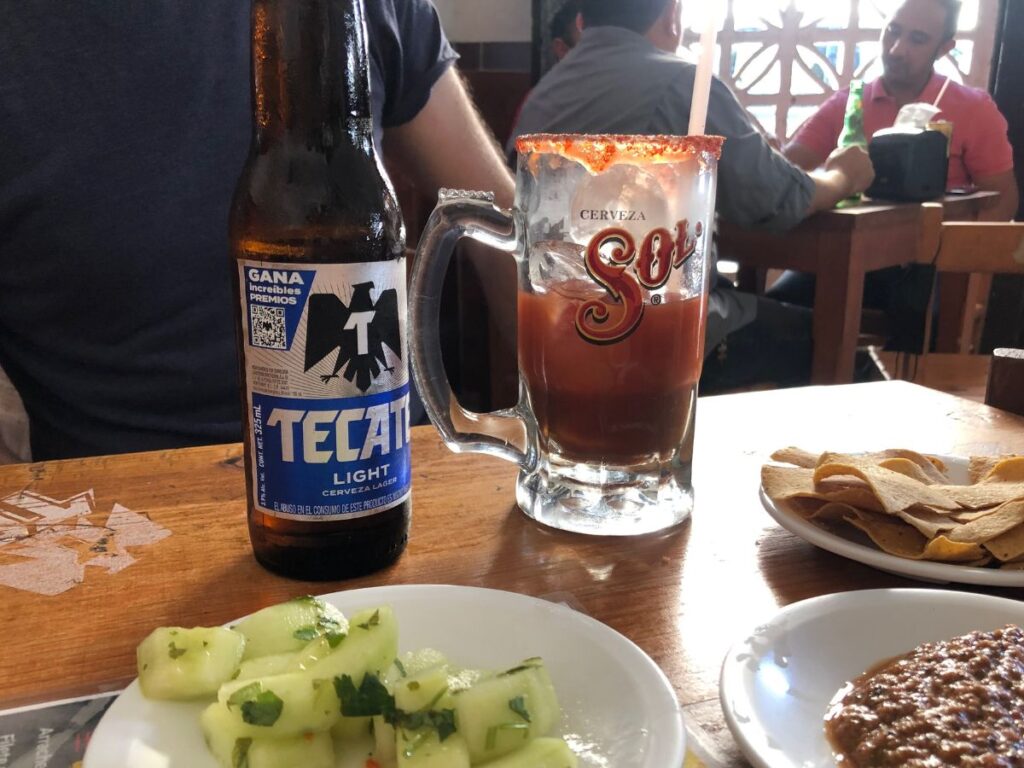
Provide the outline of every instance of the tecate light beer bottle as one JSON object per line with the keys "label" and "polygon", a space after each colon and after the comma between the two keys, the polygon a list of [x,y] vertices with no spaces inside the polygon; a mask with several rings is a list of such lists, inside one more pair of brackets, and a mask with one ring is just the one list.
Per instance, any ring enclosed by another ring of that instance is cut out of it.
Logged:
{"label": "tecate light beer bottle", "polygon": [[368,573],[394,562],[406,547],[411,510],[404,229],[394,195],[374,146],[363,0],[254,0],[252,8],[253,136],[249,157],[237,186],[229,223],[237,304],[249,528],[256,559],[272,571],[302,579],[337,579]]}

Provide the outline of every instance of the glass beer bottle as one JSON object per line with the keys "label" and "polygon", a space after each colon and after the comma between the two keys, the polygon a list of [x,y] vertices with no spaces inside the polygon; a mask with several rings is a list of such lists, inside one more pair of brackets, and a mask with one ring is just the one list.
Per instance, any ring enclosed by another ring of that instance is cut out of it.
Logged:
{"label": "glass beer bottle", "polygon": [[411,510],[404,229],[394,194],[374,147],[363,0],[254,0],[252,7],[253,136],[250,152],[236,189],[230,217],[230,237],[236,302],[250,539],[258,561],[274,572],[301,579],[337,579],[368,573],[394,562],[406,547]]}

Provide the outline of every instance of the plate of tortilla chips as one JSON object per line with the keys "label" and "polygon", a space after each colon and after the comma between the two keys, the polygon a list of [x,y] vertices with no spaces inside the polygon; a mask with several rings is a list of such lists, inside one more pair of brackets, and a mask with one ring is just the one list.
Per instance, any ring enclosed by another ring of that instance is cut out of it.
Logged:
{"label": "plate of tortilla chips", "polygon": [[787,530],[828,551],[886,571],[923,580],[1011,587],[1024,586],[1024,455],[956,457],[929,455],[898,448],[868,453],[815,453],[792,447],[775,452],[761,471],[761,500],[769,514]]}

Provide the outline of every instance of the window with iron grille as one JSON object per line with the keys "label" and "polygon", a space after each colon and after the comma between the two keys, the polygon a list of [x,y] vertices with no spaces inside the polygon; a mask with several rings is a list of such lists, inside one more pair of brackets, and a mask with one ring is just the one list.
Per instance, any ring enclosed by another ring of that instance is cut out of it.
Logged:
{"label": "window with iron grille", "polygon": [[[832,92],[847,85],[852,78],[871,80],[882,74],[879,39],[886,19],[902,0],[727,0],[727,16],[720,32],[716,54],[716,72],[734,91],[740,100],[769,133],[787,140]],[[996,25],[998,0],[964,0],[955,49],[937,64],[937,71],[960,83],[987,89]],[[696,3],[688,2],[684,4],[684,22],[688,27],[683,45],[695,56],[700,51]]]}

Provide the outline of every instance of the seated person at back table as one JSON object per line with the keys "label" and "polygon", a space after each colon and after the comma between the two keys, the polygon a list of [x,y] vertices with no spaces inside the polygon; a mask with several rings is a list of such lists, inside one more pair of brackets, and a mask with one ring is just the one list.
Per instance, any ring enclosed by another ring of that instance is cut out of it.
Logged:
{"label": "seated person at back table", "polygon": [[[78,3],[0,3],[0,136],[0,363],[21,394],[29,416],[33,458],[39,460],[239,441],[242,437],[227,229],[229,204],[251,140],[250,2]],[[494,190],[501,205],[512,203],[513,183],[496,144],[477,116],[452,65],[455,59],[430,0],[367,0],[374,138],[384,143],[424,191],[442,186]]]}
{"label": "seated person at back table", "polygon": [[[681,41],[680,0],[582,0],[583,33],[577,46],[540,81],[525,104],[507,151],[513,154],[515,136],[541,132],[641,134],[686,134],[696,67],[675,55]],[[729,89],[716,78],[712,84],[706,132],[726,137],[718,171],[717,211],[724,219],[739,226],[776,230],[789,229],[811,213],[828,208],[869,186],[874,176],[867,154],[858,147],[832,153],[823,170],[806,174],[771,148]],[[811,354],[811,322],[809,310],[785,305],[720,285],[712,290],[709,305],[705,366],[700,389],[705,393],[765,383],[800,385],[809,381]]]}
{"label": "seated person at back table", "polygon": [[[888,21],[881,37],[883,76],[865,85],[863,104],[865,136],[869,139],[878,131],[893,125],[900,109],[907,104],[919,102],[934,103],[947,79],[934,71],[935,63],[954,48],[961,3],[957,0],[904,0]],[[1007,136],[1007,123],[987,92],[950,82],[939,104],[943,111],[935,117],[953,124],[947,188],[991,190],[1001,193],[996,205],[983,213],[983,218],[995,221],[1013,219],[1018,207],[1018,189],[1014,174],[1013,152]],[[843,126],[849,87],[835,93],[799,130],[783,152],[794,163],[809,170],[820,166],[836,146]],[[896,267],[867,274],[864,305],[873,308],[895,311],[910,283],[903,268]],[[788,271],[767,294],[782,301],[811,306],[814,296],[814,276]]]}
{"label": "seated person at back table", "polygon": [[[884,75],[866,85],[863,103],[865,136],[869,139],[878,131],[893,125],[900,109],[907,104],[920,102],[934,103],[947,79],[934,71],[935,63],[953,49],[961,3],[957,0],[905,0],[896,10],[885,27],[881,40]],[[955,190],[975,189],[1001,192],[998,205],[991,213],[993,220],[1010,220],[1017,212],[1018,192],[1013,170],[1013,153],[1007,135],[1007,123],[988,93],[982,90],[950,82],[938,105],[942,110],[934,119],[951,122],[953,129],[946,189]],[[837,145],[842,130],[849,91],[848,87],[833,94],[812,117],[807,120],[784,150],[784,154],[797,165],[808,170],[819,167]]]}

